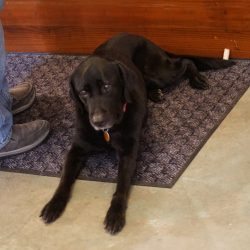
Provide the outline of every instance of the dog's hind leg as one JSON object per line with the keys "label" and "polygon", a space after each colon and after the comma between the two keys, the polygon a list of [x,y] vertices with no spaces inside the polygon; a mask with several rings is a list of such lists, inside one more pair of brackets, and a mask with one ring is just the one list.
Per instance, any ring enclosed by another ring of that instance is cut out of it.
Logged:
{"label": "dog's hind leg", "polygon": [[196,66],[191,60],[187,59],[183,59],[182,61],[181,59],[181,67],[185,68],[185,73],[183,74],[189,78],[189,83],[191,86],[192,87],[198,89],[202,89],[204,90],[209,88],[209,85],[207,80],[205,76],[201,75]]}
{"label": "dog's hind leg", "polygon": [[157,88],[159,89],[156,88],[154,89],[149,89],[147,92],[148,98],[152,101],[156,103],[159,103],[163,101],[164,100],[163,96],[164,98],[164,95],[161,89]]}

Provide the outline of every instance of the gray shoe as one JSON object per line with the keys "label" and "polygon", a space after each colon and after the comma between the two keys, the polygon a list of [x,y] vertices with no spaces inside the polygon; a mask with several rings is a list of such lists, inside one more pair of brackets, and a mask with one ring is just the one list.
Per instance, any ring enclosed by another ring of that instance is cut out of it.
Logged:
{"label": "gray shoe", "polygon": [[12,135],[10,140],[8,144],[0,150],[0,158],[14,155],[22,153],[32,149],[33,148],[39,144],[45,139],[49,132],[49,124],[47,121],[43,120],[37,120],[35,121],[22,124],[13,125],[12,130]]}
{"label": "gray shoe", "polygon": [[35,97],[35,89],[33,85],[29,83],[25,83],[18,85],[13,88],[10,89],[9,92],[13,99],[12,110],[12,112],[14,115],[19,113],[27,109],[34,103]]}

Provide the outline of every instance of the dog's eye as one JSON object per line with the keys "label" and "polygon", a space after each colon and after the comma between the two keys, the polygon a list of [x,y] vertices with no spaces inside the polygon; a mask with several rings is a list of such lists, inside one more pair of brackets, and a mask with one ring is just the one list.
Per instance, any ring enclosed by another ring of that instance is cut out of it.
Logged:
{"label": "dog's eye", "polygon": [[80,99],[82,96],[82,98],[86,98],[88,96],[88,92],[86,90],[82,90],[79,94]]}
{"label": "dog's eye", "polygon": [[111,89],[111,85],[109,84],[104,84],[103,87],[104,92],[106,92],[106,93],[110,91]]}

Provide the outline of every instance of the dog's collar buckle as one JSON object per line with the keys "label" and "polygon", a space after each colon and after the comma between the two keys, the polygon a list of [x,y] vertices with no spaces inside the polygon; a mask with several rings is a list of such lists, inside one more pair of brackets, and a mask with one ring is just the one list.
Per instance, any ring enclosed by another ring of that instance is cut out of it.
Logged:
{"label": "dog's collar buckle", "polygon": [[110,135],[108,129],[104,129],[103,132],[104,138],[106,142],[109,142],[110,140]]}

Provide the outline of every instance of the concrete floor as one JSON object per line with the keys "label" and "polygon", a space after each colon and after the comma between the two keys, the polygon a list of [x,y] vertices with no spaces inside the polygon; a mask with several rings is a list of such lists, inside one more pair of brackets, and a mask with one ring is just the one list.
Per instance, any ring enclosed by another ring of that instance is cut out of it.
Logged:
{"label": "concrete floor", "polygon": [[123,231],[117,236],[111,236],[104,231],[102,222],[109,205],[114,188],[114,184],[80,181],[76,183],[72,199],[63,215],[57,222],[48,226],[44,225],[38,216],[41,209],[51,196],[59,182],[57,178],[0,172],[0,250],[37,250],[54,249],[67,250],[118,249],[135,250],[140,249],[147,250],[158,249],[217,250],[237,250],[250,249],[250,93],[250,89],[248,91],[212,136],[172,189],[141,187],[134,187],[132,193],[127,214],[127,224]]}

